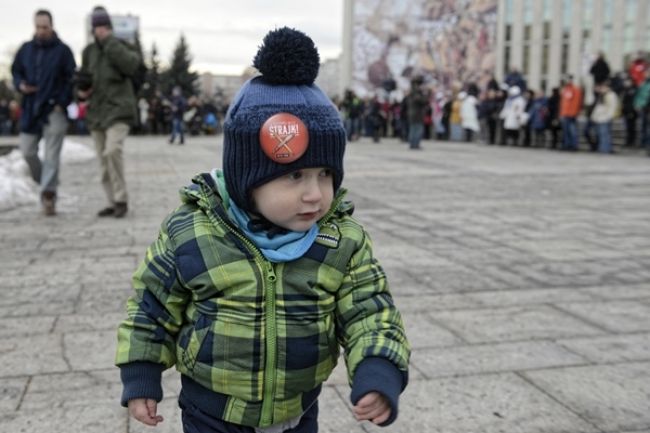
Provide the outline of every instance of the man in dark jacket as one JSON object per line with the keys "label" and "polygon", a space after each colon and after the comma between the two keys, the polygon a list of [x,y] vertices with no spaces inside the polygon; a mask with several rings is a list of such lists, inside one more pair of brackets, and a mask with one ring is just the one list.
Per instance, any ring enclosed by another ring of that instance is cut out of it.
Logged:
{"label": "man in dark jacket", "polygon": [[413,79],[411,83],[411,90],[408,96],[408,112],[409,130],[408,134],[409,138],[409,145],[410,149],[420,149],[420,142],[422,138],[424,130],[424,119],[426,110],[429,103],[429,94],[422,88],[423,84],[423,78],[418,76]]}
{"label": "man in dark jacket", "polygon": [[609,79],[610,75],[610,69],[608,64],[604,57],[604,53],[599,52],[597,58],[592,65],[590,69],[590,72],[593,77],[595,85],[599,85],[605,83]]}
{"label": "man in dark jacket", "polygon": [[[35,14],[35,35],[33,39],[23,44],[16,55],[11,68],[15,88],[22,93],[22,113],[20,125],[20,147],[34,180],[40,184],[43,210],[48,217],[56,214],[55,205],[58,180],[60,154],[67,125],[66,108],[72,99],[72,79],[76,65],[71,51],[68,46],[61,41],[54,30],[51,13],[46,10],[38,10]],[[38,155],[38,146],[42,137],[45,142],[45,156],[42,162]]]}
{"label": "man in dark jacket", "polygon": [[102,217],[111,216],[122,218],[127,212],[127,192],[124,174],[123,155],[124,141],[128,135],[130,127],[137,123],[137,104],[131,79],[137,71],[141,61],[139,53],[131,46],[113,36],[111,20],[105,8],[98,6],[92,11],[91,22],[95,41],[87,46],[83,51],[81,73],[92,76],[92,87],[78,92],[80,97],[89,100],[87,118],[88,126],[94,139],[101,166],[101,178],[109,203],[107,207],[99,211],[98,216]]}

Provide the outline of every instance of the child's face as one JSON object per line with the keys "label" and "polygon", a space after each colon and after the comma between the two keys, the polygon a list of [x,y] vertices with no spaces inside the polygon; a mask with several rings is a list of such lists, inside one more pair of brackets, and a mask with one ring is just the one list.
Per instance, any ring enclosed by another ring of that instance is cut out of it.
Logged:
{"label": "child's face", "polygon": [[257,211],[270,221],[280,227],[293,231],[307,231],[315,223],[327,213],[332,203],[334,194],[333,187],[333,177],[330,169],[321,167],[301,169],[275,179],[253,190],[252,195]]}

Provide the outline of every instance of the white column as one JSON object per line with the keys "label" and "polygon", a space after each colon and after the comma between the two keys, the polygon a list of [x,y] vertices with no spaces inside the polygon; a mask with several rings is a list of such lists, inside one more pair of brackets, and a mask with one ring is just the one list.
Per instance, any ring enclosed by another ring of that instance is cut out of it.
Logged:
{"label": "white column", "polygon": [[569,39],[568,68],[568,72],[578,79],[582,74],[581,65],[582,61],[581,48],[582,41],[583,7],[583,0],[573,0],[572,4],[571,27]]}
{"label": "white column", "polygon": [[[650,16],[647,9],[650,9],[650,3],[646,0],[639,0],[637,3],[637,7],[635,25],[635,51],[647,50],[647,41],[650,36],[647,32],[647,22]],[[633,57],[637,56],[635,52]]]}
{"label": "white column", "polygon": [[524,19],[523,15],[524,9],[524,1],[513,1],[513,12],[512,35],[511,46],[510,65],[506,65],[506,67],[515,66],[521,73],[523,65],[523,40],[524,36],[523,31],[524,27],[523,23]]}
{"label": "white column", "polygon": [[549,88],[551,88],[559,85],[561,78],[560,74],[561,64],[562,34],[563,21],[562,18],[562,0],[554,0],[552,4],[552,17],[555,17],[551,21],[551,33],[550,46],[548,84]]}
{"label": "white column", "polygon": [[496,51],[495,78],[500,82],[504,80],[505,58],[505,28],[506,24],[505,19],[505,14],[506,0],[498,0],[497,15],[497,28],[495,46]]}
{"label": "white column", "polygon": [[[613,5],[612,30],[612,41],[609,52],[607,54],[607,59],[612,72],[623,70],[624,56],[624,28],[626,16],[626,7],[625,0],[614,0]],[[646,3],[643,1],[637,1],[637,4]]]}
{"label": "white column", "polygon": [[354,0],[344,0],[343,9],[343,26],[342,53],[340,58],[339,81],[338,95],[342,97],[345,89],[351,86],[352,82],[352,76],[353,36],[353,24]]}
{"label": "white column", "polygon": [[528,83],[528,87],[539,91],[541,84],[542,52],[542,47],[544,42],[543,37],[544,13],[544,1],[533,1],[533,19],[530,46],[529,70]]}
{"label": "white column", "polygon": [[602,44],[603,15],[604,6],[602,0],[594,0],[594,7],[592,15],[591,31],[592,51],[591,56],[595,55],[599,51],[601,50]]}

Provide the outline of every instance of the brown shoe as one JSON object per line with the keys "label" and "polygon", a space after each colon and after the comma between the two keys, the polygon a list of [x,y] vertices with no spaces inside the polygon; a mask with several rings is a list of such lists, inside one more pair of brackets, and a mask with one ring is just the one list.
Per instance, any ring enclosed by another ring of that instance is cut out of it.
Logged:
{"label": "brown shoe", "polygon": [[41,200],[43,211],[45,216],[55,216],[56,214],[55,206],[56,198],[56,193],[52,191],[44,191],[41,196]]}
{"label": "brown shoe", "polygon": [[113,216],[116,218],[121,218],[125,216],[128,210],[127,203],[123,202],[116,202],[114,208],[114,212]]}

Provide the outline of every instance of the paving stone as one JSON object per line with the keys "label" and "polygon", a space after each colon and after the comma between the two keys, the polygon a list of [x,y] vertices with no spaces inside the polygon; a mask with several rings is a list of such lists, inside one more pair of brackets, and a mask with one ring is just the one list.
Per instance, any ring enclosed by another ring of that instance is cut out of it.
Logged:
{"label": "paving stone", "polygon": [[37,374],[68,371],[69,367],[64,358],[62,347],[62,339],[60,335],[40,334],[42,335],[33,335],[28,338],[22,337],[0,338],[0,377],[15,376],[24,376]]}
{"label": "paving stone", "polygon": [[467,293],[465,296],[479,305],[483,307],[504,307],[521,305],[544,304],[559,302],[574,301],[590,301],[594,299],[588,291],[567,287],[562,288],[538,289],[520,289],[471,293]]}
{"label": "paving stone", "polygon": [[561,308],[573,314],[601,327],[605,328],[614,332],[627,332],[650,331],[650,306],[634,301],[611,301],[609,302],[594,302],[578,303],[558,304]]}
{"label": "paving stone", "polygon": [[418,313],[404,312],[402,315],[407,337],[413,349],[418,349],[427,347],[446,346],[462,343],[462,339],[456,336],[452,332],[433,322],[432,318],[435,314],[431,315],[427,313],[419,312]]}
{"label": "paving stone", "polygon": [[[29,382],[29,378],[25,377],[20,378],[3,378],[0,382],[0,421],[2,418],[3,414],[10,413],[17,409],[21,401],[24,392]],[[0,428],[2,425],[0,422]]]}
{"label": "paving stone", "polygon": [[79,407],[48,408],[36,411],[20,411],[5,415],[0,415],[0,426],[4,432],[23,432],[27,433],[36,432],[63,433],[95,433],[118,432],[126,431],[126,424],[127,420],[125,409],[115,405],[106,403],[101,405],[89,405],[81,411]]}
{"label": "paving stone", "polygon": [[48,374],[34,376],[30,383],[21,405],[21,411],[38,411],[50,408],[57,408],[82,407],[89,405],[119,406],[120,396],[122,388],[118,368],[108,370],[90,371],[59,374]]}
{"label": "paving stone", "polygon": [[109,313],[97,314],[97,312],[86,314],[76,314],[62,315],[57,318],[54,333],[60,333],[108,330],[113,331],[117,334],[117,327],[120,322],[127,317],[125,308],[123,313]]}
{"label": "paving stone", "polygon": [[557,338],[603,334],[603,331],[579,320],[545,305],[526,306],[492,309],[464,310],[432,313],[432,317],[470,343],[512,341],[517,340]]}
{"label": "paving stone", "polygon": [[4,318],[0,319],[0,338],[22,336],[27,336],[37,334],[44,334],[50,332],[53,328],[56,317],[52,316],[48,317],[18,317]]}
{"label": "paving stone", "polygon": [[598,337],[559,340],[556,342],[574,352],[579,354],[596,363],[610,363],[634,361],[650,360],[650,333],[617,335]]}
{"label": "paving stone", "polygon": [[650,362],[625,364],[624,366],[593,366],[565,368],[524,373],[533,382],[573,411],[606,431],[633,430],[645,430],[650,424],[650,411],[648,411],[648,397],[650,393]]}
{"label": "paving stone", "polygon": [[540,391],[513,374],[499,374],[420,381],[409,386],[402,395],[400,403],[400,413],[397,422],[385,428],[371,426],[366,423],[364,427],[370,432],[400,433],[421,432],[446,433],[579,433],[600,433],[598,429],[592,426]]}
{"label": "paving stone", "polygon": [[598,299],[612,300],[621,299],[630,299],[650,297],[650,283],[644,283],[636,285],[632,285],[614,284],[605,286],[585,288],[580,289],[581,292],[586,293]]}
{"label": "paving stone", "polygon": [[107,369],[113,367],[115,358],[117,341],[117,335],[116,328],[108,331],[82,332],[71,332],[64,334],[63,338],[65,350],[65,356],[73,370],[88,370]]}
{"label": "paving stone", "polygon": [[407,296],[399,294],[397,295],[393,294],[393,299],[396,306],[403,314],[407,312],[427,312],[439,310],[477,308],[481,306],[478,302],[473,300],[470,294],[444,294],[438,295],[416,294]]}
{"label": "paving stone", "polygon": [[550,341],[526,342],[470,345],[420,349],[413,351],[411,360],[414,366],[428,378],[435,378],[460,375],[529,370],[559,366],[576,365],[586,364],[588,360]]}

